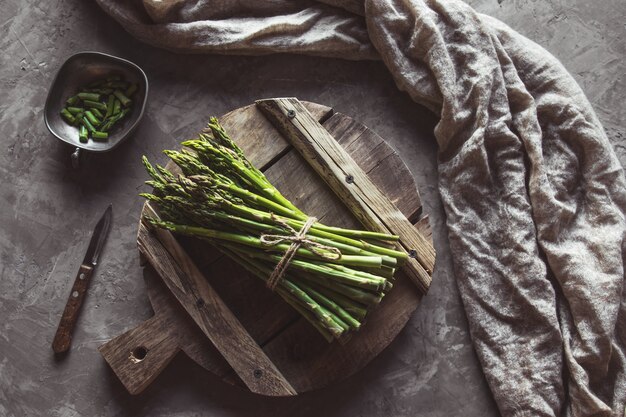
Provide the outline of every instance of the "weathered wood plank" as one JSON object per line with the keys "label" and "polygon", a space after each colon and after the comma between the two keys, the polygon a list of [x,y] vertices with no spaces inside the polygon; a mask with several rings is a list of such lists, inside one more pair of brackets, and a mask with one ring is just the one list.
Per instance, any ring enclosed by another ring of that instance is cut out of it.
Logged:
{"label": "weathered wood plank", "polygon": [[[421,200],[413,179],[408,169],[398,154],[376,133],[362,124],[343,114],[335,112],[322,126],[329,132],[368,176],[380,190],[385,190],[386,195],[407,218],[412,224],[416,221],[421,213]],[[353,127],[350,134],[344,126],[354,126],[355,123],[362,128]]]}
{"label": "weathered wood plank", "polygon": [[130,394],[136,395],[145,389],[163,370],[181,348],[176,337],[174,328],[168,316],[159,314],[152,317],[134,328],[111,340],[98,349]]}
{"label": "weathered wood plank", "polygon": [[[259,111],[253,104],[248,106],[240,108],[228,113],[220,118],[220,122],[227,132],[237,132],[237,143],[242,149],[251,163],[262,171],[279,158],[284,152],[290,148],[290,144],[286,141],[269,121],[259,113]],[[316,120],[323,120],[331,114],[333,110],[328,107],[313,103],[304,103],[303,105],[308,109]]]}
{"label": "weathered wood plank", "polygon": [[421,218],[418,222],[415,223],[415,226],[424,236],[432,245],[433,242],[432,229],[429,222],[429,217],[430,216],[426,215],[425,216]]}
{"label": "weathered wood plank", "polygon": [[[145,265],[144,276],[149,298],[154,310],[154,316],[99,347],[99,351],[129,392],[134,395],[141,392],[160,374],[177,352],[182,350],[193,360],[206,369],[221,377],[226,381],[243,385],[233,372],[232,369],[202,332],[193,322],[175,299],[150,265]],[[143,359],[137,357],[143,355]]]}
{"label": "weathered wood plank", "polygon": [[[163,279],[167,286],[194,321],[211,341],[245,384],[252,392],[267,395],[293,395],[297,393],[294,389],[251,337],[213,289],[208,283],[171,233],[162,229],[149,230],[147,226],[140,226],[138,237],[138,245],[147,257],[150,263]],[[156,212],[152,212],[151,217],[157,217]]]}
{"label": "weathered wood plank", "polygon": [[412,281],[424,292],[428,290],[431,280],[431,274],[434,267],[435,254],[431,244],[416,230],[406,218],[372,182],[367,175],[332,136],[317,122],[297,99],[271,99],[257,101],[257,105],[318,173],[368,229],[400,235],[400,245],[412,256],[403,268]]}

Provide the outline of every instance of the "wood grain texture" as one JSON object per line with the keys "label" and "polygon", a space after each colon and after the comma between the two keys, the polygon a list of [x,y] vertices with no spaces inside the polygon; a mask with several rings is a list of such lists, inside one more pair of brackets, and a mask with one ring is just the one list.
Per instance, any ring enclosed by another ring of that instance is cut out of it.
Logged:
{"label": "wood grain texture", "polygon": [[335,112],[330,118],[323,123],[324,128],[330,133],[380,190],[384,190],[387,197],[407,218],[412,223],[416,222],[421,212],[421,201],[412,176],[399,156],[378,134],[352,118],[343,114]]}
{"label": "wood grain texture", "polygon": [[390,200],[372,182],[367,175],[329,133],[306,109],[299,100],[293,98],[260,100],[256,103],[265,115],[290,142],[342,200],[365,227],[371,230],[391,233],[400,236],[400,245],[411,256],[403,268],[411,280],[425,293],[429,288],[434,267],[435,255],[433,247],[412,225]]}
{"label": "wood grain texture", "polygon": [[[145,264],[144,277],[150,302],[154,310],[154,316],[99,347],[99,351],[128,391],[133,395],[141,393],[163,370],[178,352],[182,350],[192,359],[206,369],[232,383],[243,384],[232,372],[228,364],[183,309],[151,266]],[[143,359],[137,358],[137,354],[143,352]]]}
{"label": "wood grain texture", "polygon": [[[151,229],[143,221],[139,228],[138,244],[151,264],[162,278],[166,285],[193,320],[217,349],[245,384],[252,392],[265,395],[292,395],[296,393],[289,383],[256,343],[206,280],[171,233],[162,229]],[[158,218],[158,214],[154,210],[149,215],[154,218]]]}
{"label": "wood grain texture", "polygon": [[[242,132],[238,137],[237,142],[251,163],[261,170],[265,170],[270,165],[277,160],[290,148],[290,144],[280,135],[272,125],[260,112],[253,103],[250,105],[230,112],[219,119],[226,132]],[[333,113],[332,108],[314,103],[303,104],[314,118],[319,121],[323,121]]]}
{"label": "wood grain texture", "polygon": [[[176,237],[186,254],[196,262],[206,279],[257,343],[298,393],[320,388],[349,376],[363,367],[391,342],[406,322],[419,303],[420,294],[403,273],[397,274],[395,286],[359,332],[355,333],[346,346],[338,343],[329,344],[304,320],[284,302],[265,288],[263,283],[227,258],[221,256],[208,243],[183,237]],[[360,227],[360,223],[313,169],[288,143],[256,107],[254,105],[234,110],[219,119],[254,164],[263,166],[263,171],[285,196],[306,212],[319,218],[326,224],[348,227]],[[327,107],[305,102],[305,107],[314,114],[359,165],[405,216],[416,222],[421,212],[421,204],[414,180],[398,155],[375,133],[360,123]],[[185,312],[159,279],[147,279],[151,276],[146,272],[146,283],[156,315],[164,314],[187,322],[186,328],[180,320],[174,325],[179,331],[173,335],[163,330],[171,338],[177,338],[177,345],[195,361],[227,382],[246,386]],[[415,226],[428,231],[428,222],[422,219]],[[161,307],[168,304],[166,298],[177,307],[164,312]],[[123,355],[120,361],[129,361]]]}
{"label": "wood grain texture", "polygon": [[91,279],[94,269],[88,265],[81,265],[74,282],[53,340],[52,347],[53,351],[58,354],[68,351],[71,345],[72,333],[85,297],[89,283]]}
{"label": "wood grain texture", "polygon": [[134,395],[140,393],[154,380],[181,349],[176,336],[176,330],[168,315],[157,314],[142,323],[138,326],[118,336],[99,348],[100,352],[128,391]]}

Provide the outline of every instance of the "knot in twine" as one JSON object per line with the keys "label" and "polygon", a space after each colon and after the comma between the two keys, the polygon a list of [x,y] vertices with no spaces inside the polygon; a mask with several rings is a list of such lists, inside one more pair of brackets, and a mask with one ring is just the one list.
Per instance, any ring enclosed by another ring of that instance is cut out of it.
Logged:
{"label": "knot in twine", "polygon": [[272,214],[272,219],[290,233],[286,235],[280,235],[262,234],[260,238],[261,243],[267,246],[275,246],[284,242],[291,242],[291,244],[282,257],[266,282],[267,287],[273,291],[281,280],[294,257],[299,247],[303,246],[316,255],[323,259],[330,260],[336,260],[340,259],[342,255],[340,249],[330,246],[321,244],[306,238],[306,234],[312,226],[318,219],[310,216],[298,232],[287,223],[277,218]]}

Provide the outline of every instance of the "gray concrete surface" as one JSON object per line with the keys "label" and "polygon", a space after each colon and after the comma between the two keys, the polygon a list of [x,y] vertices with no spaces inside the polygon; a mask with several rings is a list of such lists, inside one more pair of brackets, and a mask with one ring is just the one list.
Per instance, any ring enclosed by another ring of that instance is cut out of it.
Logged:
{"label": "gray concrete surface", "polygon": [[[436,187],[436,149],[431,132],[436,120],[397,90],[382,64],[289,56],[249,57],[179,56],[141,44],[129,36],[91,2],[61,0],[53,2],[0,0],[0,412],[0,416],[265,416],[494,416],[498,413],[472,349],[459,296],[454,281],[444,228],[444,218]],[[139,160],[142,154],[163,161],[160,151],[199,131],[209,115],[218,115],[262,97],[293,96],[330,105],[359,119],[388,139],[404,158],[416,178],[433,227],[439,257],[432,289],[398,339],[362,372],[330,388],[289,399],[267,399],[227,386],[180,354],[151,387],[138,397],[129,396],[97,352],[97,346],[151,316],[135,245],[135,232],[141,201],[137,196],[145,176]],[[592,2],[584,0],[470,0],[478,10],[497,16],[554,53],[574,75],[592,100],[622,161],[626,162],[624,73],[626,68],[625,8],[623,0]],[[69,149],[49,135],[41,117],[47,90],[58,67],[70,54],[83,50],[103,51],[133,60],[147,71],[152,89],[146,116],[135,137],[111,154],[87,156],[80,171],[69,169]],[[114,225],[78,325],[71,354],[62,361],[55,360],[49,347],[73,278],[95,221],[109,202],[114,204]]]}

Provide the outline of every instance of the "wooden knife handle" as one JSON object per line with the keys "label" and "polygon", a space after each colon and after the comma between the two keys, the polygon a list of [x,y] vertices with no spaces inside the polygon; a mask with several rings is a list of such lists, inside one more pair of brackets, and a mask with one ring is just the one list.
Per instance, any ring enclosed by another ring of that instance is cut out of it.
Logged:
{"label": "wooden knife handle", "polygon": [[88,284],[93,272],[93,267],[86,265],[81,265],[75,280],[70,294],[64,310],[51,347],[56,354],[65,352],[70,348],[72,331],[74,327],[88,287]]}

